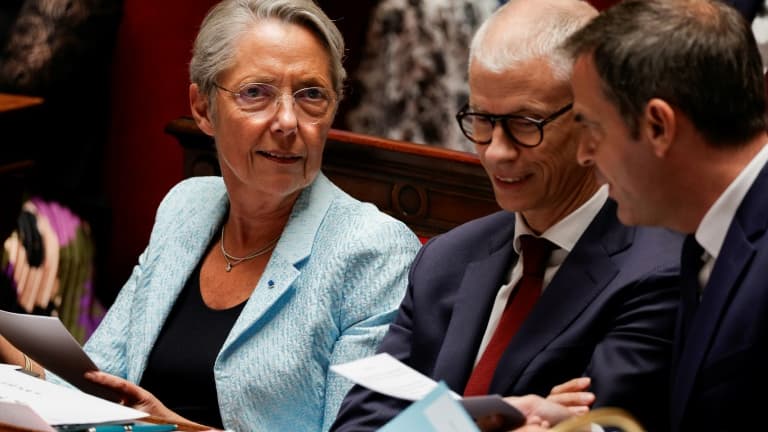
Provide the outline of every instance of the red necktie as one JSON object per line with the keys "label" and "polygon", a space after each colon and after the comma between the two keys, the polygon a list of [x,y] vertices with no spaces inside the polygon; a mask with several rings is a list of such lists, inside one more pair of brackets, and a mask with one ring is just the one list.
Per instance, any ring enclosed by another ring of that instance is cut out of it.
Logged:
{"label": "red necktie", "polygon": [[554,245],[546,239],[529,235],[524,235],[520,237],[523,265],[523,274],[506,305],[497,327],[483,354],[474,369],[468,381],[464,391],[464,396],[487,395],[497,364],[516,332],[533,308],[541,293],[544,273],[548,259]]}

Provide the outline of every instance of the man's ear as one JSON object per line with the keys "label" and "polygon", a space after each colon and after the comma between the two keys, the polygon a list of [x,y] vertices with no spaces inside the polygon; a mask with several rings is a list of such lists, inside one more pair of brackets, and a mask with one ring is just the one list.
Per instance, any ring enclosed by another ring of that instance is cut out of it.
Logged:
{"label": "man's ear", "polygon": [[675,136],[677,131],[677,120],[675,111],[672,106],[662,99],[656,98],[652,98],[646,105],[640,125],[640,133],[652,146],[654,154],[658,157],[663,158],[671,148],[675,140]]}
{"label": "man's ear", "polygon": [[194,119],[199,129],[209,136],[213,136],[215,131],[214,124],[211,118],[211,110],[210,110],[207,96],[201,93],[197,84],[192,83],[189,88],[189,96],[191,112]]}

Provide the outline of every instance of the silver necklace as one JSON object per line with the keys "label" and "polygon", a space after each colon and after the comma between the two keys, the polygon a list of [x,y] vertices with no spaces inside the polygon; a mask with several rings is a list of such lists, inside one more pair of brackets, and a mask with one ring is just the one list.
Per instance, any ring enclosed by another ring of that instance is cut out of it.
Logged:
{"label": "silver necklace", "polygon": [[220,249],[227,264],[225,268],[227,272],[230,272],[233,267],[241,263],[252,259],[262,255],[268,252],[274,248],[280,237],[279,235],[274,239],[270,241],[267,245],[243,257],[237,257],[230,254],[225,250],[224,243],[224,237],[225,225],[223,225],[221,230]]}

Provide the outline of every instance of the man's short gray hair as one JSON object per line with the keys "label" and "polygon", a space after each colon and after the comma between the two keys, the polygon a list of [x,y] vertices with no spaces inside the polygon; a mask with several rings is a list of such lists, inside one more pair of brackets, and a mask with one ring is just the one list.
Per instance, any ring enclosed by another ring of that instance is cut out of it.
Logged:
{"label": "man's short gray hair", "polygon": [[[567,38],[586,24],[599,13],[590,4],[580,0],[512,0],[497,10],[489,19],[484,22],[473,37],[470,47],[470,63],[477,61],[490,70],[498,73],[530,60],[542,58],[549,62],[556,80],[569,81],[572,69],[572,59],[560,48]],[[504,26],[505,30],[500,39],[488,40],[488,31],[493,26]]]}

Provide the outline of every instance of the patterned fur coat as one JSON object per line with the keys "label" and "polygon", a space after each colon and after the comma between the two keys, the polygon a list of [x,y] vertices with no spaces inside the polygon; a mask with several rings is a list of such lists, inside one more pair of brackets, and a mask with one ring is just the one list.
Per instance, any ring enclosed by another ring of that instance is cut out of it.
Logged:
{"label": "patterned fur coat", "polygon": [[468,48],[474,31],[499,5],[499,0],[381,0],[375,9],[371,18],[364,57],[354,78],[362,92],[359,105],[351,109],[346,120],[350,130],[379,136],[417,142],[459,150],[473,151],[472,143],[464,138],[455,122],[454,115],[468,99],[467,68]]}
{"label": "patterned fur coat", "polygon": [[114,35],[122,10],[122,0],[33,0],[17,1],[11,0],[0,8],[5,27],[0,42],[0,87],[18,92],[46,95],[57,90],[57,85],[76,78],[76,74],[86,72],[89,66],[109,64],[113,49]]}

